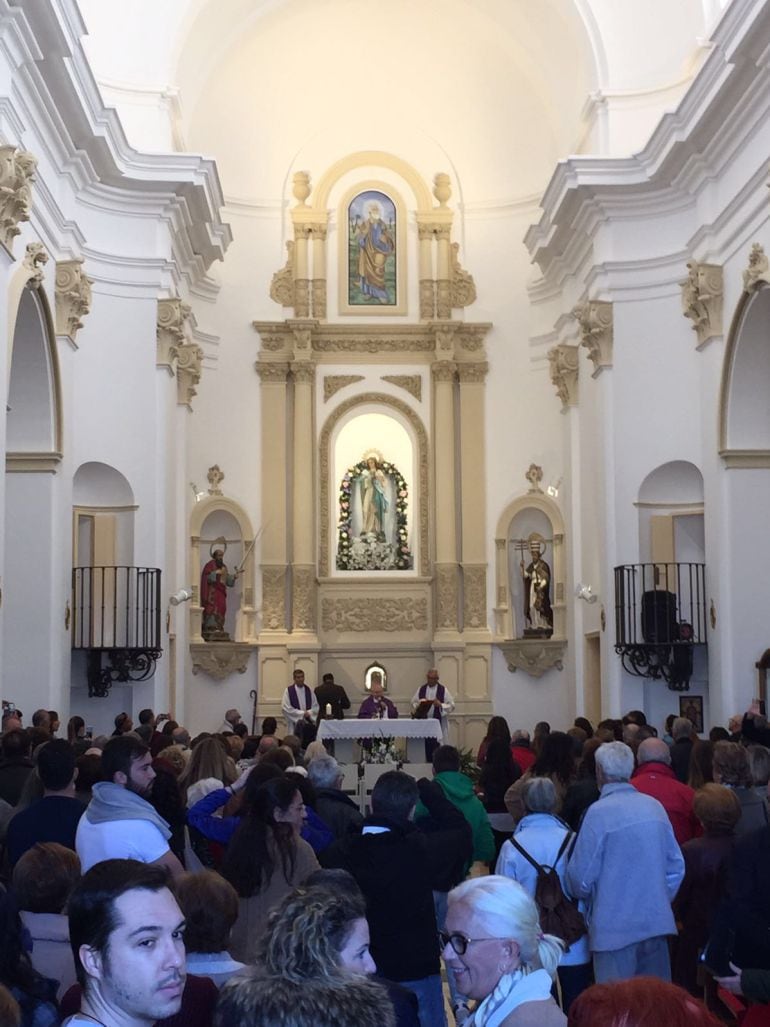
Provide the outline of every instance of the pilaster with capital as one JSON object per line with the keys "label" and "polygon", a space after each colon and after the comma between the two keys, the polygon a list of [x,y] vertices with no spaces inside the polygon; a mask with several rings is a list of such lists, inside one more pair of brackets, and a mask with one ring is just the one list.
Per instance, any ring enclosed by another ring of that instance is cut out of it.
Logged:
{"label": "pilaster with capital", "polygon": [[14,238],[20,233],[19,223],[30,220],[31,208],[31,188],[37,163],[36,158],[28,152],[11,145],[0,146],[0,241],[10,252]]}
{"label": "pilaster with capital", "polygon": [[572,313],[579,323],[581,334],[581,344],[585,346],[595,369],[592,377],[597,377],[604,369],[612,367],[613,355],[613,306],[610,301],[584,301],[574,307]]}
{"label": "pilaster with capital", "polygon": [[579,346],[564,344],[559,344],[548,351],[551,380],[555,387],[563,409],[577,405],[578,401]]}
{"label": "pilaster with capital", "polygon": [[313,259],[311,293],[312,309],[312,317],[325,320],[327,309],[327,283],[326,260],[326,249],[327,227],[325,223],[313,223],[311,227],[312,237],[312,253]]}
{"label": "pilaster with capital", "polygon": [[437,247],[436,256],[436,316],[440,319],[450,319],[452,315],[452,279],[451,256],[451,224],[438,226],[436,232]]}
{"label": "pilaster with capital", "polygon": [[431,366],[433,385],[434,439],[441,441],[434,446],[435,478],[435,556],[437,572],[436,585],[437,622],[441,630],[458,630],[457,578],[456,472],[455,433],[455,409],[454,394],[457,365],[452,360],[437,360]]}
{"label": "pilaster with capital", "polygon": [[69,337],[74,343],[79,329],[83,327],[82,320],[90,311],[92,297],[91,280],[86,275],[83,268],[83,257],[69,260],[57,262],[55,280],[55,312],[56,334]]}
{"label": "pilaster with capital", "polygon": [[263,527],[261,546],[262,552],[270,555],[271,564],[262,567],[263,600],[262,619],[264,628],[268,630],[285,630],[285,580],[288,557],[286,489],[275,484],[285,482],[289,464],[288,439],[289,434],[287,384],[289,365],[287,361],[269,361],[261,358],[255,366],[260,378],[261,452],[260,466],[261,486],[261,511],[260,522]]}
{"label": "pilaster with capital", "polygon": [[464,609],[464,630],[487,631],[486,598],[486,489],[485,485],[486,463],[485,428],[485,380],[489,368],[485,360],[464,363],[458,362],[459,394],[459,415],[460,461],[462,469],[461,508],[462,527],[461,540],[461,559],[463,570]]}
{"label": "pilaster with capital", "polygon": [[697,335],[697,349],[702,349],[710,339],[722,335],[723,331],[723,270],[721,266],[691,261],[687,264],[688,278],[681,282],[683,315],[693,322],[692,326]]}
{"label": "pilaster with capital", "polygon": [[303,359],[294,361],[291,367],[294,386],[293,405],[292,501],[292,623],[294,630],[313,631],[315,623],[314,607],[315,601],[314,583],[315,549],[315,480],[314,395],[315,366],[311,361],[311,329],[305,326],[295,326],[294,333],[296,341],[295,354],[302,353]]}

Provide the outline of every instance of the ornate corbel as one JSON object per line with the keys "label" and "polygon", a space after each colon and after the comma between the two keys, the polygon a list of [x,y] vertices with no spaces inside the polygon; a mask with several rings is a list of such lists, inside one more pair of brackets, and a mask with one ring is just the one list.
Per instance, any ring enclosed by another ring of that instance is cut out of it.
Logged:
{"label": "ornate corbel", "polygon": [[166,367],[173,373],[178,348],[186,343],[185,327],[191,312],[191,307],[178,297],[158,300],[157,327],[157,349],[156,362],[158,367]]}
{"label": "ornate corbel", "polygon": [[687,265],[689,277],[681,282],[683,315],[693,322],[692,326],[697,335],[697,349],[701,348],[712,338],[723,334],[723,271],[721,266],[690,261]]}
{"label": "ornate corbel", "polygon": [[472,275],[462,268],[459,259],[459,243],[455,242],[451,246],[450,293],[452,308],[463,308],[472,304],[476,300],[477,296],[475,283]]}
{"label": "ornate corbel", "polygon": [[579,346],[564,344],[559,344],[548,351],[551,380],[562,403],[563,409],[577,405],[578,401],[579,351]]}
{"label": "ornate corbel", "polygon": [[43,244],[38,242],[34,242],[27,244],[23,265],[29,272],[27,284],[30,288],[39,289],[43,282],[44,278],[44,266],[48,263],[49,256]]}
{"label": "ornate corbel", "polygon": [[272,278],[269,292],[270,298],[283,307],[294,308],[295,300],[294,241],[289,239],[286,243],[287,257],[284,267],[275,273]]}
{"label": "ornate corbel", "polygon": [[68,337],[74,342],[79,329],[83,327],[82,319],[90,312],[92,293],[91,289],[92,281],[84,273],[82,257],[75,259],[57,262],[55,281],[55,304],[56,334]]}
{"label": "ornate corbel", "polygon": [[180,405],[185,405],[191,409],[192,400],[198,391],[196,387],[200,382],[202,370],[203,349],[195,343],[185,342],[177,347],[176,377],[177,381],[177,400]]}
{"label": "ornate corbel", "polygon": [[36,158],[29,152],[17,149],[14,145],[0,146],[0,240],[7,249],[11,250],[13,240],[20,232],[19,223],[29,220],[31,211],[31,188],[37,163]]}
{"label": "ornate corbel", "polygon": [[539,678],[548,670],[552,669],[563,670],[563,662],[567,646],[567,640],[539,639],[524,639],[520,640],[508,640],[496,643],[503,654],[509,671],[513,673],[520,669],[532,677]]}
{"label": "ornate corbel", "polygon": [[597,377],[603,369],[612,367],[613,353],[613,306],[611,302],[601,301],[586,301],[574,307],[572,314],[579,322],[581,333],[581,344],[586,347],[595,369],[593,377]]}
{"label": "ornate corbel", "polygon": [[761,283],[770,284],[770,265],[763,247],[760,243],[754,243],[750,250],[748,265],[743,274],[743,281],[744,291],[750,291]]}

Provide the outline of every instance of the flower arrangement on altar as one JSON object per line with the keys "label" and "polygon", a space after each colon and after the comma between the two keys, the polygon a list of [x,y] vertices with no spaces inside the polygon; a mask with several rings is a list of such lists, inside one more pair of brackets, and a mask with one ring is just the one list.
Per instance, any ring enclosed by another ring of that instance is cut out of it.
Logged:
{"label": "flower arrangement on altar", "polygon": [[403,761],[403,755],[396,745],[393,737],[383,737],[370,740],[370,748],[364,748],[362,752],[362,762],[373,764],[399,763]]}
{"label": "flower arrangement on altar", "polygon": [[[368,466],[366,457],[346,470],[341,482],[338,498],[339,515],[336,565],[339,570],[385,569],[410,570],[413,566],[413,558],[409,545],[407,519],[408,497],[408,486],[402,474],[394,464],[386,460],[378,460],[378,469],[393,482],[395,517],[395,542],[372,541],[362,545],[363,540],[352,536],[352,490],[355,482],[360,481]],[[364,548],[378,551],[372,553],[362,552]]]}

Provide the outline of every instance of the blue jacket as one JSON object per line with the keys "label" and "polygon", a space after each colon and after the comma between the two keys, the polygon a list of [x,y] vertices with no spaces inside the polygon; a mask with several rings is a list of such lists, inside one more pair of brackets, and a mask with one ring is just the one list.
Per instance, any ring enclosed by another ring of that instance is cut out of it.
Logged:
{"label": "blue jacket", "polygon": [[570,894],[586,901],[591,951],[614,951],[643,940],[676,933],[671,905],[684,875],[684,861],[665,810],[657,800],[638,792],[629,782],[612,782],[604,785],[599,798],[586,812],[567,870],[566,879]]}

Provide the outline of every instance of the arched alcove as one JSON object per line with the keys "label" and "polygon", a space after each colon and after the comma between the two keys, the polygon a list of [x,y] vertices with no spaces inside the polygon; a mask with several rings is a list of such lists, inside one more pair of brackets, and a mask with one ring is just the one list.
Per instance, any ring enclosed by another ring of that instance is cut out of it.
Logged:
{"label": "arched alcove", "polygon": [[639,523],[639,563],[644,564],[701,564],[705,562],[704,487],[703,475],[698,467],[689,461],[678,460],[668,462],[652,470],[640,484],[637,504]]}
{"label": "arched alcove", "polygon": [[[240,504],[227,497],[210,495],[194,505],[191,512],[189,525],[190,535],[188,572],[192,595],[190,606],[190,638],[195,647],[203,643],[201,594],[202,572],[210,560],[217,540],[224,539],[226,544],[225,562],[231,573],[242,566],[243,572],[236,584],[227,590],[225,630],[234,642],[253,643],[255,639],[254,576],[254,546],[255,537],[250,518]],[[211,665],[197,659],[196,664],[211,674]]]}
{"label": "arched alcove", "polygon": [[528,493],[512,501],[503,511],[498,521],[495,538],[496,552],[496,634],[499,639],[523,638],[523,599],[524,587],[521,577],[520,561],[528,562],[530,558],[521,548],[521,541],[540,535],[544,541],[544,557],[551,566],[551,584],[550,597],[553,614],[553,639],[565,638],[565,579],[564,524],[562,514],[555,502],[546,495]]}
{"label": "arched alcove", "polygon": [[73,479],[73,566],[131,566],[134,562],[134,522],[136,507],[133,490],[128,480],[117,468],[99,461],[89,461],[79,466]]}
{"label": "arched alcove", "polygon": [[[429,558],[427,538],[429,499],[428,494],[428,470],[427,433],[419,417],[408,404],[394,397],[379,393],[364,393],[342,403],[330,414],[320,433],[319,444],[321,465],[319,494],[320,504],[319,576],[329,576],[334,561],[330,556],[334,551],[338,506],[337,485],[345,471],[341,464],[353,453],[354,440],[351,433],[344,430],[349,422],[365,416],[375,416],[385,420],[371,423],[392,424],[392,441],[402,447],[407,458],[406,441],[411,445],[410,473],[412,482],[411,495],[412,505],[410,539],[414,540],[414,566],[425,577],[429,572]],[[341,435],[342,441],[337,460],[337,441]],[[367,444],[367,439],[362,439],[356,449]]]}
{"label": "arched alcove", "polygon": [[767,400],[770,390],[770,286],[760,281],[754,289],[743,293],[735,311],[728,336],[723,367],[720,397],[719,445],[721,454],[728,466],[761,467],[770,466],[770,405]]}

